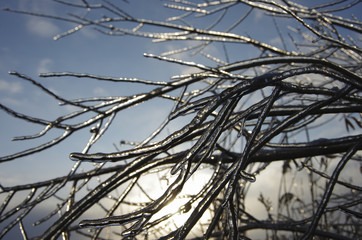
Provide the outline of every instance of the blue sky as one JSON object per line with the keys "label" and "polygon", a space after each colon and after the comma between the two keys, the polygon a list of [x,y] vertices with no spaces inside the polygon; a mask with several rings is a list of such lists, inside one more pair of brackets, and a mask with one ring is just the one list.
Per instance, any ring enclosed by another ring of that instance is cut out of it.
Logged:
{"label": "blue sky", "polygon": [[[185,73],[191,70],[174,64],[162,63],[156,60],[143,57],[143,53],[158,53],[188,45],[184,43],[154,43],[149,39],[126,36],[118,37],[106,36],[88,28],[54,42],[53,37],[74,27],[74,24],[4,11],[0,11],[0,103],[22,113],[50,120],[68,112],[71,108],[57,106],[57,101],[43,93],[37,88],[29,83],[7,73],[14,70],[31,77],[61,96],[70,99],[94,96],[125,96],[148,90],[141,85],[107,83],[90,80],[71,78],[39,78],[37,74],[47,72],[75,72],[117,77],[136,77],[142,79],[160,81],[168,81],[171,76]],[[65,175],[74,164],[68,157],[70,152],[81,151],[90,135],[87,129],[74,135],[57,146],[43,152],[1,164],[0,171],[0,183],[7,187],[22,183],[42,180]],[[140,141],[165,118],[173,105],[162,105],[157,101],[144,105],[120,113],[109,132],[104,136],[104,140],[94,147],[93,152],[101,151],[106,152],[114,151],[113,143],[117,143],[121,140]],[[35,134],[42,129],[38,126],[12,117],[0,110],[0,155],[3,156],[20,151],[46,141],[60,133],[56,132],[48,137],[29,141],[10,141],[12,137]],[[262,31],[254,31],[253,26],[262,21],[262,15],[257,12],[249,17],[235,32],[242,34],[251,32],[255,38],[280,47],[281,45],[272,22],[265,22],[261,25]],[[162,20],[175,14],[173,10],[157,8],[164,3],[160,1],[136,0],[128,4],[119,0],[121,6],[139,17],[146,15],[151,19]],[[1,0],[0,9],[7,7],[13,9],[64,15],[64,9],[60,4],[47,0]],[[252,52],[241,46],[231,45],[228,52],[231,61],[255,57]],[[225,61],[225,56],[219,45],[208,47],[207,51]],[[213,64],[210,60],[201,57],[193,58],[187,54],[180,56],[186,59],[199,60],[206,64]],[[326,129],[322,134],[334,134],[342,129]],[[357,15],[361,10],[360,6],[354,10]],[[200,22],[205,25],[211,22]]]}
{"label": "blue sky", "polygon": [[[143,52],[151,52],[156,48],[149,39],[125,37],[111,37],[100,34],[90,29],[85,29],[76,34],[54,41],[53,37],[66,31],[75,26],[73,24],[9,12],[0,11],[0,27],[2,33],[0,37],[0,100],[2,104],[22,113],[47,119],[53,119],[69,110],[57,106],[57,101],[46,95],[29,83],[9,75],[8,71],[14,70],[31,77],[61,96],[72,99],[80,97],[99,96],[114,96],[129,95],[143,90],[140,85],[106,83],[93,80],[62,78],[64,79],[40,79],[37,74],[47,72],[68,72],[88,73],[107,76],[134,77],[150,80],[167,80],[176,66],[157,71],[157,61],[143,57]],[[73,163],[68,157],[70,151],[80,151],[84,146],[84,141],[77,141],[69,140],[59,146],[38,155],[26,157],[12,162],[4,163],[0,171],[2,185],[14,184],[20,179],[33,181],[65,174]],[[0,118],[2,123],[0,127],[1,135],[1,155],[4,156],[37,144],[40,140],[21,142],[10,142],[11,137],[33,134],[40,130],[39,126],[14,118],[1,111]],[[13,9],[58,14],[65,14],[60,4],[49,1],[23,1],[1,1],[1,8],[7,7]],[[149,114],[149,119],[134,117],[133,121],[125,119],[123,125],[147,121],[141,125],[146,127],[151,121],[155,121],[158,114]],[[122,134],[129,136],[131,133],[124,129],[107,141],[104,146],[111,146],[113,142],[117,143],[122,138]],[[141,140],[142,133],[135,133],[130,139]],[[141,13],[150,7],[143,5],[136,12]],[[161,109],[155,109],[155,113],[167,113]],[[144,113],[152,111],[149,106]],[[38,167],[29,169],[29,164]],[[30,171],[38,171],[42,174],[36,174]],[[113,146],[107,150],[114,151]],[[83,138],[87,139],[87,132]]]}
{"label": "blue sky", "polygon": [[[180,67],[169,64],[160,71],[159,62],[151,59],[143,58],[143,52],[155,53],[159,47],[147,39],[128,37],[113,37],[105,36],[88,28],[72,35],[54,42],[53,37],[75,27],[73,24],[8,12],[0,10],[0,103],[17,111],[32,116],[52,120],[68,112],[72,109],[66,106],[60,107],[57,101],[45,94],[30,83],[9,75],[8,71],[17,71],[31,77],[61,96],[70,99],[95,96],[127,96],[147,90],[143,85],[120,84],[100,82],[93,80],[66,78],[42,79],[38,77],[38,73],[51,72],[61,72],[65,71],[119,77],[135,77],[148,80],[167,81],[171,75],[180,73]],[[90,134],[88,129],[74,135],[57,146],[34,155],[27,156],[13,161],[2,163],[0,169],[0,183],[4,186],[10,186],[49,179],[67,174],[75,163],[69,159],[69,153],[74,151],[79,152],[84,148]],[[92,150],[108,152],[115,151],[113,143],[119,145],[119,140],[142,141],[146,133],[154,129],[170,110],[170,106],[164,106],[160,107],[159,102],[155,101],[147,105],[141,105],[134,109],[130,109],[119,114],[110,132],[105,135],[103,140]],[[15,118],[0,110],[0,155],[3,156],[15,153],[48,141],[53,137],[58,136],[62,132],[56,132],[46,137],[29,141],[11,141],[12,137],[35,134],[41,130],[40,126]],[[0,1],[0,9],[7,7],[12,9],[64,15],[64,9],[58,4],[47,0],[43,1],[14,0],[16,1]],[[122,2],[125,7],[130,7],[139,14],[150,9],[150,1],[138,1],[143,4],[130,6]],[[36,212],[35,220],[48,214],[43,205],[43,212]],[[30,230],[31,235],[35,235],[34,231],[41,230]],[[19,234],[11,239],[20,238]],[[83,166],[87,168],[87,163]]]}
{"label": "blue sky", "polygon": [[[57,101],[43,93],[39,89],[27,82],[9,75],[7,71],[15,71],[30,76],[62,97],[72,99],[80,97],[101,96],[118,96],[129,95],[143,91],[144,86],[140,85],[107,83],[90,80],[71,78],[39,78],[37,74],[47,72],[75,72],[117,77],[136,77],[142,79],[160,81],[168,81],[171,76],[191,71],[176,64],[162,63],[156,60],[143,57],[143,53],[152,53],[156,54],[176,48],[188,46],[181,42],[171,43],[154,43],[149,39],[128,36],[116,37],[105,36],[89,28],[85,28],[78,32],[54,42],[53,37],[63,33],[76,26],[76,24],[14,13],[6,11],[0,11],[0,17],[0,102],[6,106],[25,114],[50,120],[55,118],[69,111],[68,106],[62,107],[57,106]],[[46,179],[65,174],[74,163],[67,158],[71,151],[80,151],[84,146],[89,133],[85,131],[79,133],[57,146],[38,154],[2,164],[0,183],[14,185],[21,179],[25,181],[33,181]],[[143,130],[149,132],[159,125],[160,119],[167,114],[171,106],[159,106],[156,102],[145,106],[136,107],[143,108],[141,116],[137,110],[132,109],[120,114],[119,119],[123,119],[114,123],[116,130],[111,134],[106,135],[104,141],[99,145],[99,150],[106,151],[115,151],[111,143],[118,143],[122,136],[128,140],[139,141],[146,135],[136,126],[143,126]],[[38,126],[12,117],[4,112],[0,111],[2,156],[20,151],[46,141],[46,138],[27,141],[9,141],[13,137],[34,134],[42,129]],[[121,1],[120,5],[126,10],[138,17],[146,16],[155,20],[162,20],[175,14],[174,10],[162,8],[163,1],[144,1],[138,0],[129,4]],[[1,9],[5,8],[66,16],[66,11],[62,5],[48,0],[29,1],[25,0],[1,1]],[[252,55],[242,47],[229,52],[230,58],[246,59]],[[206,50],[225,61],[225,56],[219,48],[212,46]],[[184,53],[183,59],[201,60],[209,64],[214,64],[209,60],[202,58],[195,58]],[[273,36],[269,39],[274,45],[278,41],[275,34],[270,28],[266,28]],[[249,22],[258,22],[262,16],[256,14],[251,16]],[[250,24],[246,23],[240,31],[247,32]],[[206,21],[200,23],[206,26],[211,23]]]}
{"label": "blue sky", "polygon": [[[76,24],[4,11],[0,11],[0,102],[6,106],[25,114],[51,120],[72,110],[67,106],[59,107],[57,101],[43,93],[37,88],[29,83],[7,73],[14,70],[31,77],[61,96],[70,99],[94,96],[125,96],[148,90],[141,85],[106,83],[93,80],[70,78],[39,78],[37,74],[47,72],[75,72],[117,77],[136,77],[142,79],[160,81],[168,81],[171,76],[181,74],[192,70],[168,63],[162,63],[156,60],[143,57],[143,53],[152,53],[159,54],[166,51],[187,46],[188,43],[176,42],[154,43],[149,39],[128,36],[114,37],[103,35],[89,28],[85,28],[78,32],[54,42],[53,37],[63,33],[76,26]],[[13,185],[23,182],[42,180],[66,174],[74,163],[68,158],[70,152],[82,150],[89,136],[89,131],[82,131],[49,150],[9,162],[3,163],[0,169],[0,184]],[[158,125],[168,113],[173,104],[159,106],[160,102],[155,101],[120,113],[111,130],[92,151],[114,151],[113,143],[117,143],[121,140],[140,141]],[[56,132],[48,138],[25,141],[10,141],[12,137],[35,134],[42,129],[38,126],[12,117],[0,110],[0,143],[2,156],[14,153],[37,145],[61,133]],[[262,12],[255,11],[233,32],[244,35],[250,34],[257,39],[279,47],[281,44],[272,21],[263,21]],[[154,20],[163,20],[170,16],[174,16],[177,12],[162,7],[163,1],[136,0],[129,3],[120,0],[119,5],[125,10],[137,17],[147,17]],[[1,9],[5,8],[66,16],[67,11],[61,4],[46,0],[10,0],[0,2]],[[255,57],[255,53],[249,50],[246,45],[229,45],[228,50],[230,61],[242,60]],[[221,45],[214,44],[204,51],[227,61]],[[205,64],[215,64],[209,60],[201,57],[193,57],[188,54],[182,54],[182,59],[200,61]],[[232,19],[244,9],[238,8],[229,11],[229,17]],[[198,20],[201,26],[206,26],[212,22],[206,18],[206,20]],[[286,23],[296,25],[288,20],[280,19],[279,24],[284,27]],[[354,14],[358,13],[360,6],[353,10]]]}
{"label": "blue sky", "polygon": [[[70,110],[67,106],[59,107],[54,99],[46,95],[29,83],[8,74],[8,71],[14,70],[31,77],[61,96],[71,99],[80,97],[99,96],[115,96],[128,95],[143,91],[144,86],[140,85],[105,83],[92,80],[69,78],[54,78],[40,79],[37,74],[47,72],[62,72],[66,71],[118,77],[136,77],[142,79],[161,81],[167,81],[173,75],[177,75],[190,70],[174,64],[162,63],[156,60],[143,57],[143,53],[159,53],[186,45],[183,43],[154,43],[149,39],[128,36],[116,37],[105,36],[89,28],[84,29],[67,37],[54,41],[53,37],[74,27],[74,24],[26,15],[0,11],[0,102],[6,106],[22,113],[50,120]],[[78,151],[84,147],[84,140],[89,136],[87,132],[66,141],[54,148],[33,156],[26,157],[12,162],[4,163],[0,169],[0,183],[5,184],[15,184],[20,176],[28,181],[31,177],[36,180],[64,174],[73,163],[67,158],[70,151]],[[118,127],[113,134],[106,135],[106,140],[100,145],[100,150],[113,151],[112,143],[116,143],[124,137],[130,140],[141,140],[145,133],[136,128],[142,124],[144,131],[151,131],[168,112],[170,106],[158,106],[156,102],[146,107],[141,106],[143,115],[138,115],[138,111],[131,109],[118,117],[123,120],[113,124]],[[11,137],[33,134],[40,130],[39,126],[14,118],[0,110],[0,130],[1,134],[0,143],[2,156],[13,153],[31,147],[44,140],[40,140],[20,142],[10,142]],[[274,25],[271,21],[265,21],[260,25],[255,25],[262,21],[262,12],[256,12],[246,19],[242,25],[234,30],[240,34],[250,33],[257,39],[281,47],[281,43],[276,33]],[[146,16],[155,20],[162,20],[175,14],[174,10],[162,8],[163,1],[151,1],[139,0],[128,3],[123,1],[119,3],[121,7],[138,17]],[[7,8],[66,16],[66,11],[61,4],[46,0],[31,1],[27,0],[0,1],[0,9]],[[256,57],[241,45],[228,50],[231,61]],[[220,45],[213,45],[206,50],[225,61],[225,56],[222,51]],[[201,57],[195,58],[185,54],[183,58],[203,61],[206,65],[212,62]],[[34,166],[43,174],[36,174],[30,173],[29,164]],[[234,18],[240,9],[237,9],[229,15]],[[361,7],[357,6],[353,11],[356,16]],[[262,27],[262,31],[255,31],[252,26]],[[201,25],[206,25],[211,23],[206,19]],[[48,168],[49,164],[59,167]],[[83,141],[73,139],[79,136]],[[134,127],[127,129],[128,124]],[[286,23],[281,20],[280,24]]]}

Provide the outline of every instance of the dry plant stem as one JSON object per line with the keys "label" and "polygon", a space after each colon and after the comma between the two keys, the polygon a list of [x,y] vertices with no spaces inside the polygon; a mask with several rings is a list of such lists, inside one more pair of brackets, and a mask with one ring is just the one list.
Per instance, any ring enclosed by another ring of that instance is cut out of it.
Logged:
{"label": "dry plant stem", "polygon": [[306,240],[306,239],[310,239],[313,235],[318,225],[318,223],[328,203],[333,191],[335,185],[341,172],[345,166],[346,164],[353,156],[358,150],[358,147],[362,145],[362,141],[360,141],[348,151],[346,153],[337,165],[330,179],[326,188],[323,196],[318,206],[316,213],[314,213],[312,222],[311,223],[308,229],[301,239]]}

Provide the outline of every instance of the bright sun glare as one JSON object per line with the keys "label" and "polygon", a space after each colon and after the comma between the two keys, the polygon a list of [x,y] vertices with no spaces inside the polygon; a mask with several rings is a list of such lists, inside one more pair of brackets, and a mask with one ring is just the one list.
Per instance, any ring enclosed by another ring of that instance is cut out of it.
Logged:
{"label": "bright sun glare", "polygon": [[[153,221],[167,215],[172,215],[170,218],[161,224],[166,232],[173,231],[182,226],[187,220],[193,211],[198,202],[194,202],[190,205],[186,205],[184,211],[179,211],[180,207],[188,203],[192,195],[196,195],[209,180],[211,176],[212,172],[210,169],[206,168],[198,171],[197,177],[192,176],[187,182],[184,187],[181,193],[170,203],[153,216]],[[173,180],[170,179],[170,175],[165,176],[168,181],[160,181],[161,186],[158,190],[158,195],[162,194],[163,192]],[[210,211],[206,211],[200,219],[198,223],[206,223],[210,221],[211,217]],[[191,231],[200,231],[200,228],[196,227]]]}

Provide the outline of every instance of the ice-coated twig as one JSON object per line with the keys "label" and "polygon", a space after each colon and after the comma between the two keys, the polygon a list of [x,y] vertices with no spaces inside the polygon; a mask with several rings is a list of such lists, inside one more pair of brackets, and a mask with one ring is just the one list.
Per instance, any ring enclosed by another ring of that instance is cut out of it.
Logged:
{"label": "ice-coated twig", "polygon": [[146,80],[142,80],[137,78],[126,78],[120,77],[120,78],[104,76],[100,76],[91,74],[77,73],[67,72],[63,72],[61,73],[42,73],[38,75],[41,77],[47,77],[45,78],[52,77],[61,77],[68,76],[80,78],[87,78],[99,80],[108,81],[119,82],[123,82],[138,83],[150,85],[159,85],[163,86],[169,84],[166,82],[158,82]]}
{"label": "ice-coated twig", "polygon": [[347,163],[353,155],[357,152],[358,148],[362,145],[362,141],[355,145],[348,151],[347,151],[337,165],[332,175],[324,192],[324,194],[318,206],[316,213],[314,213],[313,219],[308,229],[301,239],[310,239],[311,237],[314,233],[317,227],[321,217],[328,203],[333,191],[335,185],[341,172]]}
{"label": "ice-coated twig", "polygon": [[[5,9],[12,12],[74,24],[54,38],[63,38],[87,29],[115,37],[130,36],[148,38],[162,46],[143,56],[159,60],[161,64],[175,64],[198,72],[175,72],[171,78],[153,81],[130,77],[102,76],[88,73],[62,72],[41,73],[40,77],[61,79],[66,76],[82,82],[97,80],[101,84],[131,84],[140,87],[135,94],[127,96],[109,96],[66,99],[47,88],[33,78],[15,71],[10,74],[28,82],[59,101],[60,106],[76,106],[75,110],[48,120],[26,115],[1,104],[0,109],[18,119],[41,125],[42,129],[37,133],[13,138],[16,140],[42,140],[60,130],[61,134],[34,147],[0,158],[6,168],[7,162],[42,151],[67,140],[82,130],[90,135],[82,148],[69,155],[75,161],[71,169],[63,176],[32,183],[20,183],[14,186],[0,185],[0,220],[3,227],[0,231],[0,237],[7,238],[11,229],[19,231],[26,240],[32,231],[27,222],[43,204],[49,207],[43,215],[35,220],[35,225],[43,224],[46,229],[35,236],[42,239],[73,238],[77,233],[88,239],[105,239],[119,235],[125,238],[191,239],[199,234],[205,238],[248,238],[249,230],[258,229],[271,238],[279,239],[283,235],[308,238],[313,235],[326,238],[357,239],[356,220],[359,216],[360,188],[353,178],[338,178],[343,168],[348,167],[359,174],[357,165],[360,161],[362,114],[362,88],[360,39],[353,37],[362,32],[362,23],[354,17],[348,18],[345,10],[356,7],[359,1],[337,1],[321,4],[286,1],[249,0],[203,1],[172,0],[161,3],[176,14],[164,20],[155,20],[148,8],[143,17],[132,7],[106,0],[99,3],[85,0],[74,3],[63,0],[54,0],[69,11],[56,15]],[[140,139],[124,136],[114,142],[116,152],[105,152],[93,147],[109,133],[118,134],[116,121],[118,113],[153,100],[174,104],[159,124]],[[264,175],[267,181],[280,189],[276,195],[269,196],[262,190],[267,219],[257,218],[254,209],[250,209],[250,192]],[[251,28],[247,25],[258,20],[263,25],[270,22],[276,30],[275,39],[256,38],[265,27],[257,24]],[[205,170],[210,173],[206,182],[193,194],[183,193],[184,187],[194,179],[200,183]],[[185,201],[169,212],[161,212],[167,204],[178,200]],[[268,171],[278,160],[282,168],[268,178]],[[175,224],[175,216],[188,214],[184,224]],[[87,214],[100,208],[101,212],[94,220]],[[309,191],[312,201],[308,201],[299,193]],[[157,196],[148,192],[150,188],[160,188]],[[344,186],[337,193],[333,188],[336,184]],[[138,201],[133,197],[138,194],[146,198]],[[297,179],[301,179],[309,186],[300,185]],[[277,202],[267,201],[277,196]]]}

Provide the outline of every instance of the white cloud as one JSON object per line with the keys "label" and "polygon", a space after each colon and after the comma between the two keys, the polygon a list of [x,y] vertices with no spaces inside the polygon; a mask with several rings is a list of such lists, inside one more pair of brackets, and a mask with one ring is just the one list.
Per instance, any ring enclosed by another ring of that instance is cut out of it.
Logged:
{"label": "white cloud", "polygon": [[18,99],[12,98],[10,98],[6,97],[8,98],[2,98],[1,97],[0,102],[3,104],[7,106],[20,106],[24,105],[24,102],[23,102]]}
{"label": "white cloud", "polygon": [[82,28],[80,32],[82,35],[88,38],[94,39],[97,38],[97,33],[95,31],[88,28]]}
{"label": "white cloud", "polygon": [[181,71],[181,73],[182,75],[186,75],[199,72],[201,71],[197,68],[191,67],[193,68],[189,67],[191,68],[183,68]]}
{"label": "white cloud", "polygon": [[264,11],[257,9],[255,9],[257,10],[253,12],[255,13],[253,20],[255,20],[253,21],[257,23],[258,22],[265,16],[264,13],[265,15]]}
{"label": "white cloud", "polygon": [[[54,37],[60,34],[64,33],[64,31],[56,25],[59,22],[55,21],[55,25],[50,19],[30,16],[26,16],[28,17],[27,28],[29,31],[42,37]],[[59,4],[54,1],[45,0],[41,0],[31,1],[23,0],[19,1],[18,8],[23,11],[42,14],[43,13],[47,15],[58,16],[64,15],[64,12],[59,9]],[[87,28],[82,28],[80,32],[85,36],[93,39],[97,37],[97,33],[94,31]],[[72,13],[80,14],[81,15],[84,11],[80,10]],[[72,29],[73,24],[69,24],[69,29]]]}
{"label": "white cloud", "polygon": [[[54,24],[50,19],[31,16],[27,16],[27,21],[26,26],[28,31],[41,37],[53,37],[58,34],[62,32],[59,27]],[[44,13],[48,15],[60,15],[57,12],[57,3],[53,1],[46,0],[42,0],[32,1],[23,0],[18,2],[18,6],[19,10],[35,13]]]}
{"label": "white cloud", "polygon": [[70,105],[65,105],[66,114],[67,113],[69,113],[74,112],[80,109],[79,108],[79,107],[74,106]]}
{"label": "white cloud", "polygon": [[282,42],[280,38],[281,37],[276,37],[274,38],[273,38],[269,41],[271,45],[272,44],[277,45],[281,45],[282,43]]}
{"label": "white cloud", "polygon": [[43,59],[42,59],[39,64],[37,70],[38,74],[41,73],[43,73],[50,72],[49,67],[52,65],[53,61],[51,59],[47,58]]}
{"label": "white cloud", "polygon": [[41,37],[52,37],[60,32],[60,29],[54,24],[51,21],[43,19],[37,18],[31,18],[27,23],[27,27],[29,31]]}
{"label": "white cloud", "polygon": [[104,88],[98,87],[94,88],[93,91],[94,95],[99,95],[97,96],[101,95],[103,96],[108,94],[107,93],[107,92]]}
{"label": "white cloud", "polygon": [[21,84],[22,83],[16,82],[8,82],[4,80],[0,80],[0,91],[5,91],[12,94],[19,93],[21,92],[23,88]]}
{"label": "white cloud", "polygon": [[47,13],[53,13],[54,11],[55,5],[52,1],[44,0],[30,1],[22,0],[24,1],[19,1],[18,4],[19,9],[23,11],[27,11],[36,12],[47,11]]}

